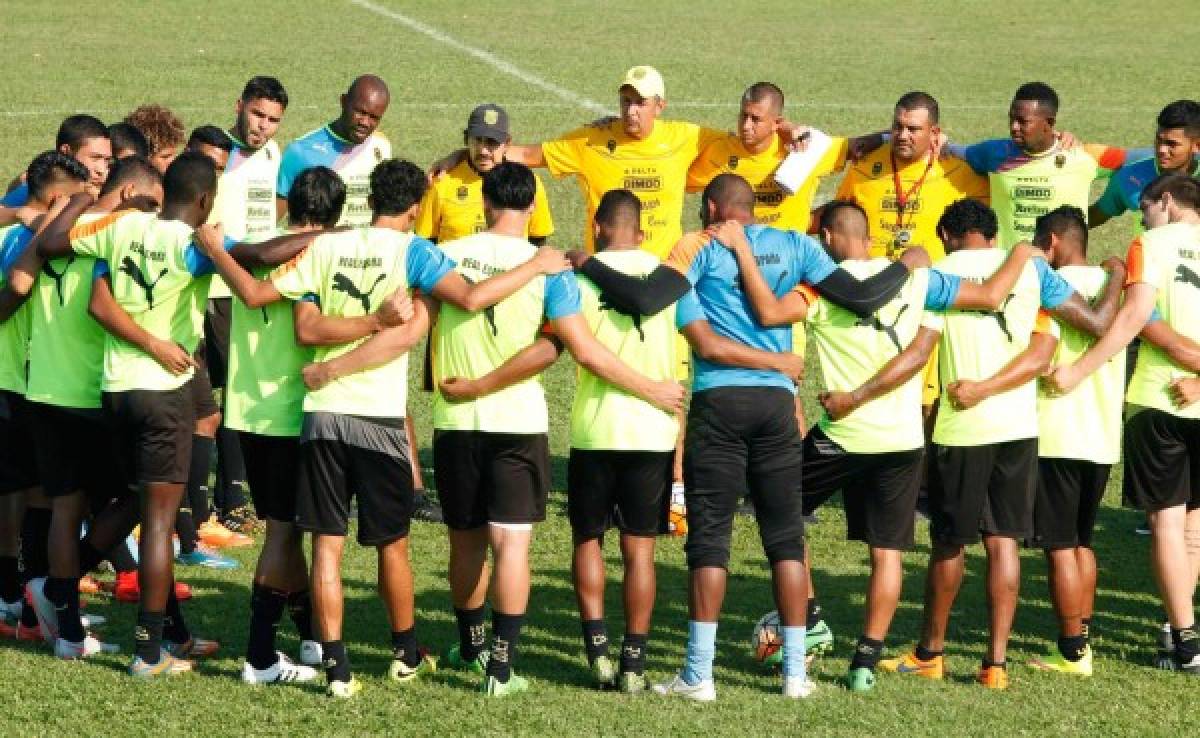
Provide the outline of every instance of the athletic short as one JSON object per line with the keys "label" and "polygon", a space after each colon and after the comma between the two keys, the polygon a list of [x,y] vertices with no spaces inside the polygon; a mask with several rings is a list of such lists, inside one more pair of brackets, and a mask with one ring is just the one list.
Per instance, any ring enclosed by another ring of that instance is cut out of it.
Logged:
{"label": "athletic short", "polygon": [[29,425],[28,404],[24,396],[18,393],[0,389],[0,496],[32,489],[39,484],[33,443]]}
{"label": "athletic short", "polygon": [[271,436],[239,431],[237,435],[245,462],[247,481],[258,518],[290,523],[296,519],[296,504],[300,459],[300,438],[292,436]]}
{"label": "athletic short", "polygon": [[408,536],[414,505],[410,452],[402,418],[369,418],[350,415],[317,412],[306,413],[300,439],[300,460],[297,487],[295,523],[303,530],[326,535],[347,536],[352,498],[357,498],[358,516],[358,542],[365,546],[380,546]]}
{"label": "athletic short", "polygon": [[226,387],[230,338],[232,298],[228,297],[208,299],[203,325],[204,338],[207,354],[207,363],[210,382],[213,388],[222,389]]}
{"label": "athletic short", "polygon": [[193,356],[198,365],[188,386],[191,391],[194,416],[197,420],[209,417],[220,411],[213,394],[213,386],[210,380],[208,360],[208,345],[202,341],[198,346]]}
{"label": "athletic short", "polygon": [[827,437],[819,427],[814,427],[805,439],[803,470],[804,512],[807,516],[841,490],[847,521],[847,539],[866,542],[870,547],[901,550],[911,549],[914,542],[914,517],[922,476],[924,449],[883,453],[850,453]]}
{"label": "athletic short", "polygon": [[965,545],[980,541],[980,534],[1008,537],[1023,540],[1031,537],[1037,468],[1037,438],[974,446],[950,446],[934,445],[934,463],[931,469],[930,506],[931,518],[931,539],[939,543]]}
{"label": "athletic short", "polygon": [[688,415],[684,459],[688,531],[686,550],[689,568],[727,567],[734,516],[740,500],[748,493],[754,507],[765,554],[770,562],[804,559],[804,531],[801,489],[803,447],[795,417],[795,397],[789,390],[773,387],[721,387],[694,393]]}
{"label": "athletic short", "polygon": [[940,396],[939,363],[938,346],[935,344],[922,374],[922,406],[932,406]]}
{"label": "athletic short", "polygon": [[475,431],[435,430],[433,443],[435,482],[446,525],[454,530],[472,530],[488,524],[529,524],[545,520],[550,481],[548,439],[546,434],[516,434]]}
{"label": "athletic short", "polygon": [[1034,513],[1034,545],[1049,550],[1081,546],[1090,547],[1098,510],[1106,489],[1111,469],[1109,465],[1074,459],[1040,457],[1038,461],[1038,479]]}
{"label": "athletic short", "polygon": [[71,408],[36,402],[28,402],[27,406],[41,486],[48,497],[58,497],[84,491],[91,500],[102,503],[125,496],[129,491],[119,461],[120,455],[113,443],[113,436],[101,410]]}
{"label": "athletic short", "polygon": [[623,535],[652,536],[667,532],[673,465],[673,452],[644,451],[586,450],[571,448],[568,463],[568,516],[576,542],[599,538],[611,527],[616,527]]}
{"label": "athletic short", "polygon": [[116,444],[120,461],[128,479],[139,484],[156,483],[186,483],[188,477],[193,433],[195,422],[192,388],[189,383],[173,390],[133,390],[103,393],[102,402],[105,414]]}
{"label": "athletic short", "polygon": [[1157,409],[1145,409],[1131,417],[1126,423],[1123,442],[1125,463],[1124,468],[1123,497],[1126,504],[1151,513],[1185,504],[1187,511],[1200,507],[1200,420],[1179,417]]}

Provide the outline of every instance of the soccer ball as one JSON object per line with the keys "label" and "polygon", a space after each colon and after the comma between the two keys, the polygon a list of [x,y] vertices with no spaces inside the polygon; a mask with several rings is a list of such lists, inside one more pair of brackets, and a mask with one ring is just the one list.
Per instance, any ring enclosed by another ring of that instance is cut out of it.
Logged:
{"label": "soccer ball", "polygon": [[781,622],[777,611],[771,611],[760,618],[753,629],[751,641],[752,652],[757,660],[762,663],[770,663],[772,657],[778,654],[782,646]]}

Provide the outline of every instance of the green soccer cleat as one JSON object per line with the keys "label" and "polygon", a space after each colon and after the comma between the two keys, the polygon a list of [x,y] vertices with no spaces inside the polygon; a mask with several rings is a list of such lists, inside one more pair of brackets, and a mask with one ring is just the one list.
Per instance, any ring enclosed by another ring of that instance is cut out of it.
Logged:
{"label": "green soccer cleat", "polygon": [[616,666],[611,658],[607,654],[599,657],[590,665],[590,670],[597,688],[602,689],[611,689],[616,686],[617,676],[617,671]]}
{"label": "green soccer cleat", "polygon": [[450,668],[461,671],[468,671],[477,674],[481,676],[485,674],[488,657],[488,651],[482,651],[472,659],[469,662],[462,657],[460,644],[455,644],[448,649],[444,657],[445,665]]}
{"label": "green soccer cleat", "polygon": [[[815,657],[828,652],[832,649],[834,637],[832,631],[823,619],[817,622],[812,628],[807,629],[805,639],[805,659],[806,665],[810,665]],[[783,650],[781,646],[762,662],[766,665],[773,668],[782,668]]]}
{"label": "green soccer cleat", "polygon": [[437,668],[436,658],[430,654],[422,652],[420,661],[416,667],[409,667],[402,659],[393,659],[389,667],[388,675],[391,680],[400,683],[406,683],[422,677],[426,677],[436,672]]}
{"label": "green soccer cleat", "polygon": [[356,678],[352,677],[349,681],[338,681],[336,680],[329,682],[326,693],[330,697],[340,699],[349,699],[354,697],[360,693],[363,688],[361,683]]}
{"label": "green soccer cleat", "polygon": [[1086,646],[1083,655],[1078,661],[1070,661],[1056,650],[1045,657],[1035,658],[1029,662],[1031,667],[1037,670],[1067,674],[1082,677],[1091,677],[1093,673],[1093,660],[1091,648]]}
{"label": "green soccer cleat", "polygon": [[496,677],[490,676],[486,677],[480,686],[480,692],[489,697],[503,697],[510,696],[528,691],[529,687],[528,681],[514,672],[510,674],[508,682],[500,682]]}
{"label": "green soccer cleat", "polygon": [[844,679],[844,684],[851,692],[868,692],[872,690],[876,683],[876,678],[874,673],[871,669],[864,667],[858,667],[850,669]]}
{"label": "green soccer cleat", "polygon": [[619,691],[625,694],[637,694],[645,691],[648,687],[648,682],[644,674],[633,672],[623,672],[619,673],[617,684]]}

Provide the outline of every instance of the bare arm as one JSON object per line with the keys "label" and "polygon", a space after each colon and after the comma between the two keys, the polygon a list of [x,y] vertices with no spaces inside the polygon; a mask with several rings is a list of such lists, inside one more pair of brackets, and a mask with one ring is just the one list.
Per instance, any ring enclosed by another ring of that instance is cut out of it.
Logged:
{"label": "bare arm", "polygon": [[[298,344],[304,346],[322,346],[346,344],[381,331],[389,327],[381,318],[378,312],[356,317],[334,317],[324,315],[314,303],[298,300],[293,309],[295,338]],[[414,312],[411,300],[405,297],[405,301],[409,303],[410,317]]]}
{"label": "bare arm", "polygon": [[180,375],[196,365],[190,354],[180,345],[170,341],[157,338],[139,325],[119,306],[113,295],[109,278],[105,276],[93,280],[88,313],[109,333],[119,339],[137,347],[153,358],[165,369],[175,375]]}
{"label": "bare arm", "polygon": [[[544,168],[546,164],[541,145],[537,144],[522,145],[518,144],[510,144],[505,151],[504,160],[521,163],[530,168]],[[467,160],[468,153],[465,148],[460,148],[438,160],[430,167],[429,176],[433,179],[437,179],[463,162]]]}
{"label": "bare arm", "polygon": [[1194,372],[1200,372],[1200,345],[1177,332],[1163,320],[1157,320],[1146,325],[1140,333],[1141,338],[1161,349],[1176,364],[1182,368]]}
{"label": "bare arm", "polygon": [[950,383],[946,388],[948,397],[953,406],[960,410],[970,408],[987,398],[1019,387],[1033,380],[1045,372],[1049,367],[1057,345],[1057,338],[1047,333],[1034,333],[1027,348],[1012,359],[994,375],[985,379],[977,380],[960,380]]}
{"label": "bare arm", "polygon": [[286,234],[262,242],[254,243],[241,242],[232,247],[228,253],[240,265],[246,269],[277,266],[286,263],[304,251],[316,237],[327,231],[307,231],[298,233]]}
{"label": "bare arm", "polygon": [[75,194],[55,219],[47,224],[43,230],[35,238],[28,248],[35,248],[43,258],[51,258],[68,255],[72,251],[69,234],[77,220],[94,202],[93,198],[87,194]]}
{"label": "bare arm", "polygon": [[544,274],[554,274],[571,268],[563,254],[550,246],[542,246],[534,257],[512,269],[492,276],[475,284],[468,283],[458,272],[449,271],[437,282],[432,291],[433,297],[470,312],[476,312],[492,306],[512,295],[537,276]]}
{"label": "bare arm", "polygon": [[907,382],[925,367],[940,337],[938,332],[922,326],[911,343],[902,351],[877,370],[875,374],[857,388],[849,392],[820,392],[818,398],[831,420],[839,420],[866,404],[889,393]]}
{"label": "bare arm", "polygon": [[959,291],[953,305],[957,309],[993,311],[999,309],[1007,295],[1011,293],[1025,266],[1032,253],[1032,246],[1023,242],[1014,246],[1005,261],[995,273],[981,284],[965,280],[961,281]]}
{"label": "bare arm", "polygon": [[1065,303],[1050,311],[1056,318],[1098,339],[1109,330],[1117,314],[1124,285],[1126,273],[1124,265],[1120,260],[1111,257],[1102,264],[1111,273],[1102,293],[1092,306],[1077,293],[1073,294]]}
{"label": "bare arm", "polygon": [[438,388],[446,399],[452,402],[459,402],[471,400],[491,394],[526,380],[539,374],[556,361],[562,350],[562,345],[555,337],[541,336],[530,345],[515,354],[497,368],[478,378],[448,377],[441,380]]}
{"label": "bare arm", "polygon": [[258,308],[284,299],[270,280],[259,280],[239,264],[224,248],[223,228],[218,224],[205,224],[196,229],[195,239],[205,253],[213,262],[215,267],[234,295],[250,308]]}
{"label": "bare arm", "polygon": [[682,332],[697,355],[709,362],[758,370],[778,371],[798,383],[804,378],[804,358],[791,352],[777,352],[760,350],[716,334],[706,320],[696,320],[684,327]]}
{"label": "bare arm", "polygon": [[20,307],[28,298],[43,263],[37,249],[27,246],[24,252],[11,269],[7,277],[6,283],[0,293],[0,323],[7,321]]}
{"label": "bare arm", "polygon": [[[350,351],[327,361],[310,364],[303,368],[303,376],[306,386],[312,390],[319,389],[334,380],[386,364],[409,351],[427,333],[430,323],[431,307],[427,298],[422,297],[413,301],[414,314],[412,320],[402,325],[384,329]],[[296,311],[319,311],[314,303],[301,302],[296,304]]]}
{"label": "bare arm", "polygon": [[580,314],[577,313],[553,320],[554,331],[580,365],[600,378],[645,400],[668,412],[674,413],[681,408],[684,394],[682,386],[673,381],[653,381],[630,368],[593,337]]}
{"label": "bare arm", "polygon": [[1124,301],[1110,329],[1071,365],[1056,368],[1047,378],[1047,384],[1051,389],[1060,393],[1070,392],[1087,376],[1093,372],[1119,351],[1123,350],[1143,329],[1154,308],[1156,296],[1156,288],[1144,282],[1138,282],[1126,288]]}
{"label": "bare arm", "polygon": [[276,212],[277,222],[286,220],[288,212],[288,201],[286,197],[282,197],[276,196]]}

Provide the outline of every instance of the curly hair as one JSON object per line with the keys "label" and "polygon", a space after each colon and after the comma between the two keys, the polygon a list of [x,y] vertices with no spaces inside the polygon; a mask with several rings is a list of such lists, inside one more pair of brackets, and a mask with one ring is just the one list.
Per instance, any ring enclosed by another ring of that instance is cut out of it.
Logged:
{"label": "curly hair", "polygon": [[139,106],[127,116],[124,121],[139,130],[149,142],[153,153],[168,148],[177,148],[183,144],[186,131],[183,123],[178,116],[164,106],[153,104]]}

